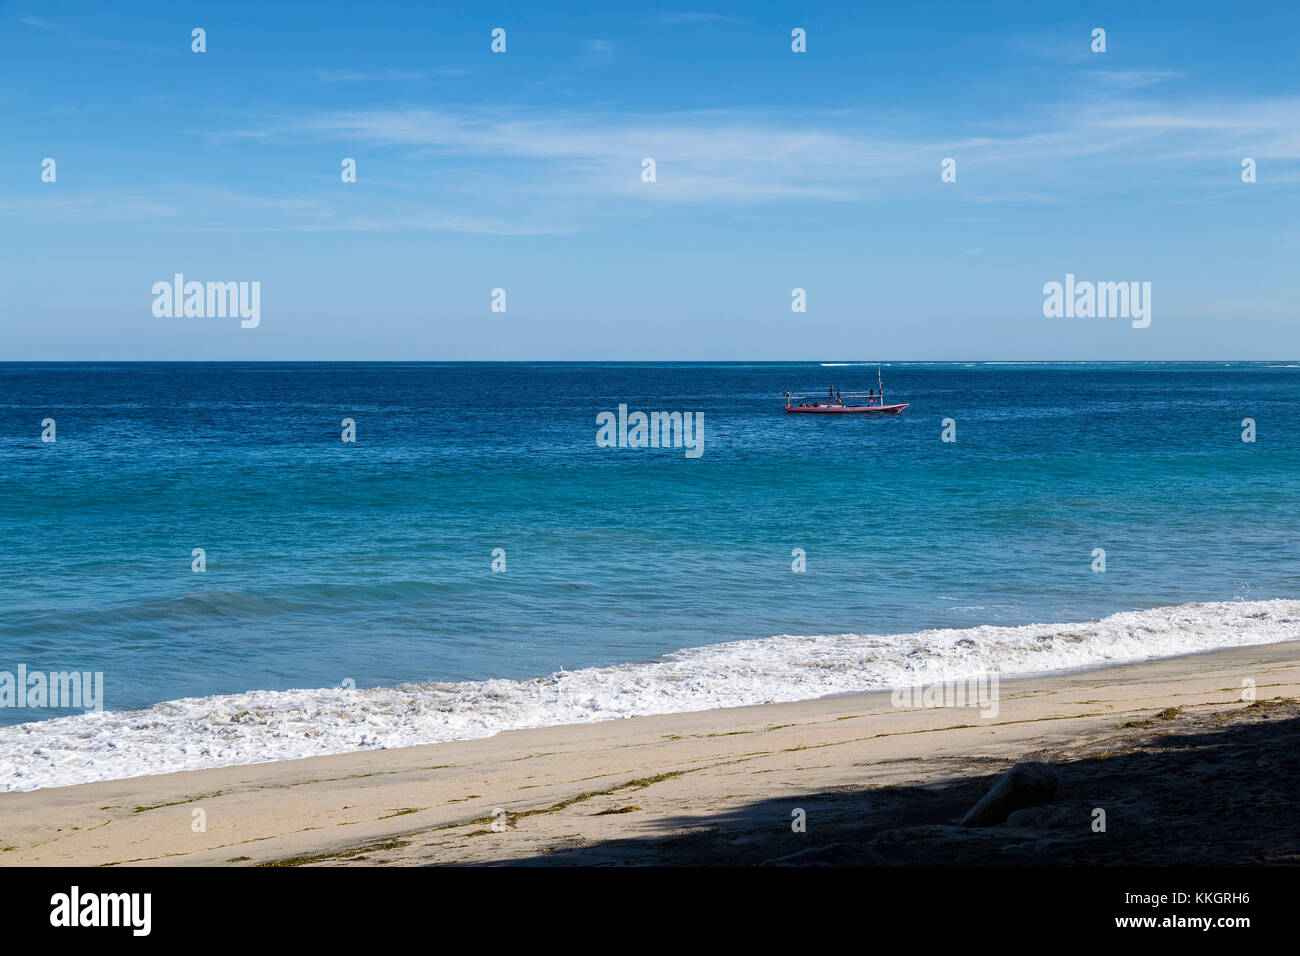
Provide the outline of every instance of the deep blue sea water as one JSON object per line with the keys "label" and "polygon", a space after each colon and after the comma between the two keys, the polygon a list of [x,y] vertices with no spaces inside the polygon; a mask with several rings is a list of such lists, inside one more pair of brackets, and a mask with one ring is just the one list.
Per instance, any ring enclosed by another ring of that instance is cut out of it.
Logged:
{"label": "deep blue sea water", "polygon": [[[1299,366],[1280,362],[1249,364],[888,364],[883,368],[888,399],[912,403],[899,417],[783,415],[785,389],[874,386],[876,368],[788,364],[0,364],[0,666],[105,671],[107,709],[120,711],[185,697],[292,688],[533,677],[560,670],[650,660],[677,649],[781,635],[914,632],[925,628],[1080,621],[1157,605],[1296,597],[1300,592]],[[693,460],[680,449],[598,448],[596,414],[623,403],[634,409],[704,412],[704,455]],[[2,725],[69,713],[0,709]],[[356,419],[357,443],[340,441],[343,417]],[[206,549],[207,572],[191,571],[192,548]],[[41,421],[56,419],[57,442],[41,442]],[[956,420],[957,442],[941,442],[942,419]],[[806,550],[807,572],[791,572],[793,548]],[[1244,417],[1257,421],[1258,441],[1241,441]],[[507,572],[492,572],[492,549],[505,549]],[[1093,548],[1105,548],[1107,571],[1093,572]]]}

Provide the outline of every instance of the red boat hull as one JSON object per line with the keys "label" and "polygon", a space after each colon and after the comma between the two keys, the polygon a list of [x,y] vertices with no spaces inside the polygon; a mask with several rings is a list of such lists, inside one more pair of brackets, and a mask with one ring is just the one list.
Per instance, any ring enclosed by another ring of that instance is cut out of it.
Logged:
{"label": "red boat hull", "polygon": [[784,410],[788,413],[829,414],[896,414],[907,408],[911,403],[890,405],[864,405],[860,406],[846,405],[824,405],[802,406],[787,405]]}

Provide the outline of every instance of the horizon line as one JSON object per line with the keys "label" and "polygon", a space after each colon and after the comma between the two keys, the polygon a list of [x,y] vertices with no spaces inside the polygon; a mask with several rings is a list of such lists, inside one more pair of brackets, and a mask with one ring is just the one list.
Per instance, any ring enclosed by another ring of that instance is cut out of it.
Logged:
{"label": "horizon line", "polygon": [[54,359],[0,360],[0,366],[23,365],[60,365],[73,364],[134,365],[157,364],[226,365],[308,364],[317,365],[476,365],[561,364],[620,365],[674,364],[681,365],[748,364],[877,365],[938,364],[1076,365],[1081,364],[1259,364],[1288,362],[1300,365],[1300,358],[1228,359],[1221,358],[1189,359],[929,359],[850,359],[835,363],[814,359],[549,359]]}

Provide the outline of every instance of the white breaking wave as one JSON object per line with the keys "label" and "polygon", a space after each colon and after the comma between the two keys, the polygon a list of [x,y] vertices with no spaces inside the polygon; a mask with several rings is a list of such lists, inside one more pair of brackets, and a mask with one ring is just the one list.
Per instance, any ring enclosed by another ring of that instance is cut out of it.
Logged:
{"label": "white breaking wave", "polygon": [[1275,600],[1195,604],[1116,614],[1092,623],[978,627],[886,635],[782,636],[679,650],[657,661],[566,671],[535,679],[431,683],[362,690],[330,689],[263,691],[171,701],[136,711],[90,713],[0,728],[0,791],[20,791],[126,777],[484,737],[506,730],[787,701],[968,678],[988,673],[1025,676],[1226,648],[1300,639],[1300,601]]}

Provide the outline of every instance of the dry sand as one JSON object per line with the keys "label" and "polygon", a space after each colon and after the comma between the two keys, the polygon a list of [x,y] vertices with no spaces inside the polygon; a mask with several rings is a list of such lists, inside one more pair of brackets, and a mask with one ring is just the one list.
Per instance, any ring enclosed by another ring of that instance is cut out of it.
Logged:
{"label": "dry sand", "polygon": [[[154,776],[0,795],[0,865],[346,865],[470,863],[608,864],[1213,863],[1300,863],[1300,703],[1300,641],[1128,665],[1070,675],[1001,682],[1000,713],[990,720],[974,709],[898,709],[884,693],[511,732],[488,739]],[[1002,771],[1026,758],[1054,764],[1062,784],[1051,806],[978,831],[953,825]],[[1254,680],[1258,700],[1253,706],[1241,700],[1243,679]],[[1094,809],[1106,811],[1106,832],[1093,832]],[[795,810],[806,813],[806,833],[791,829]],[[205,816],[206,832],[194,832],[196,809]]]}

